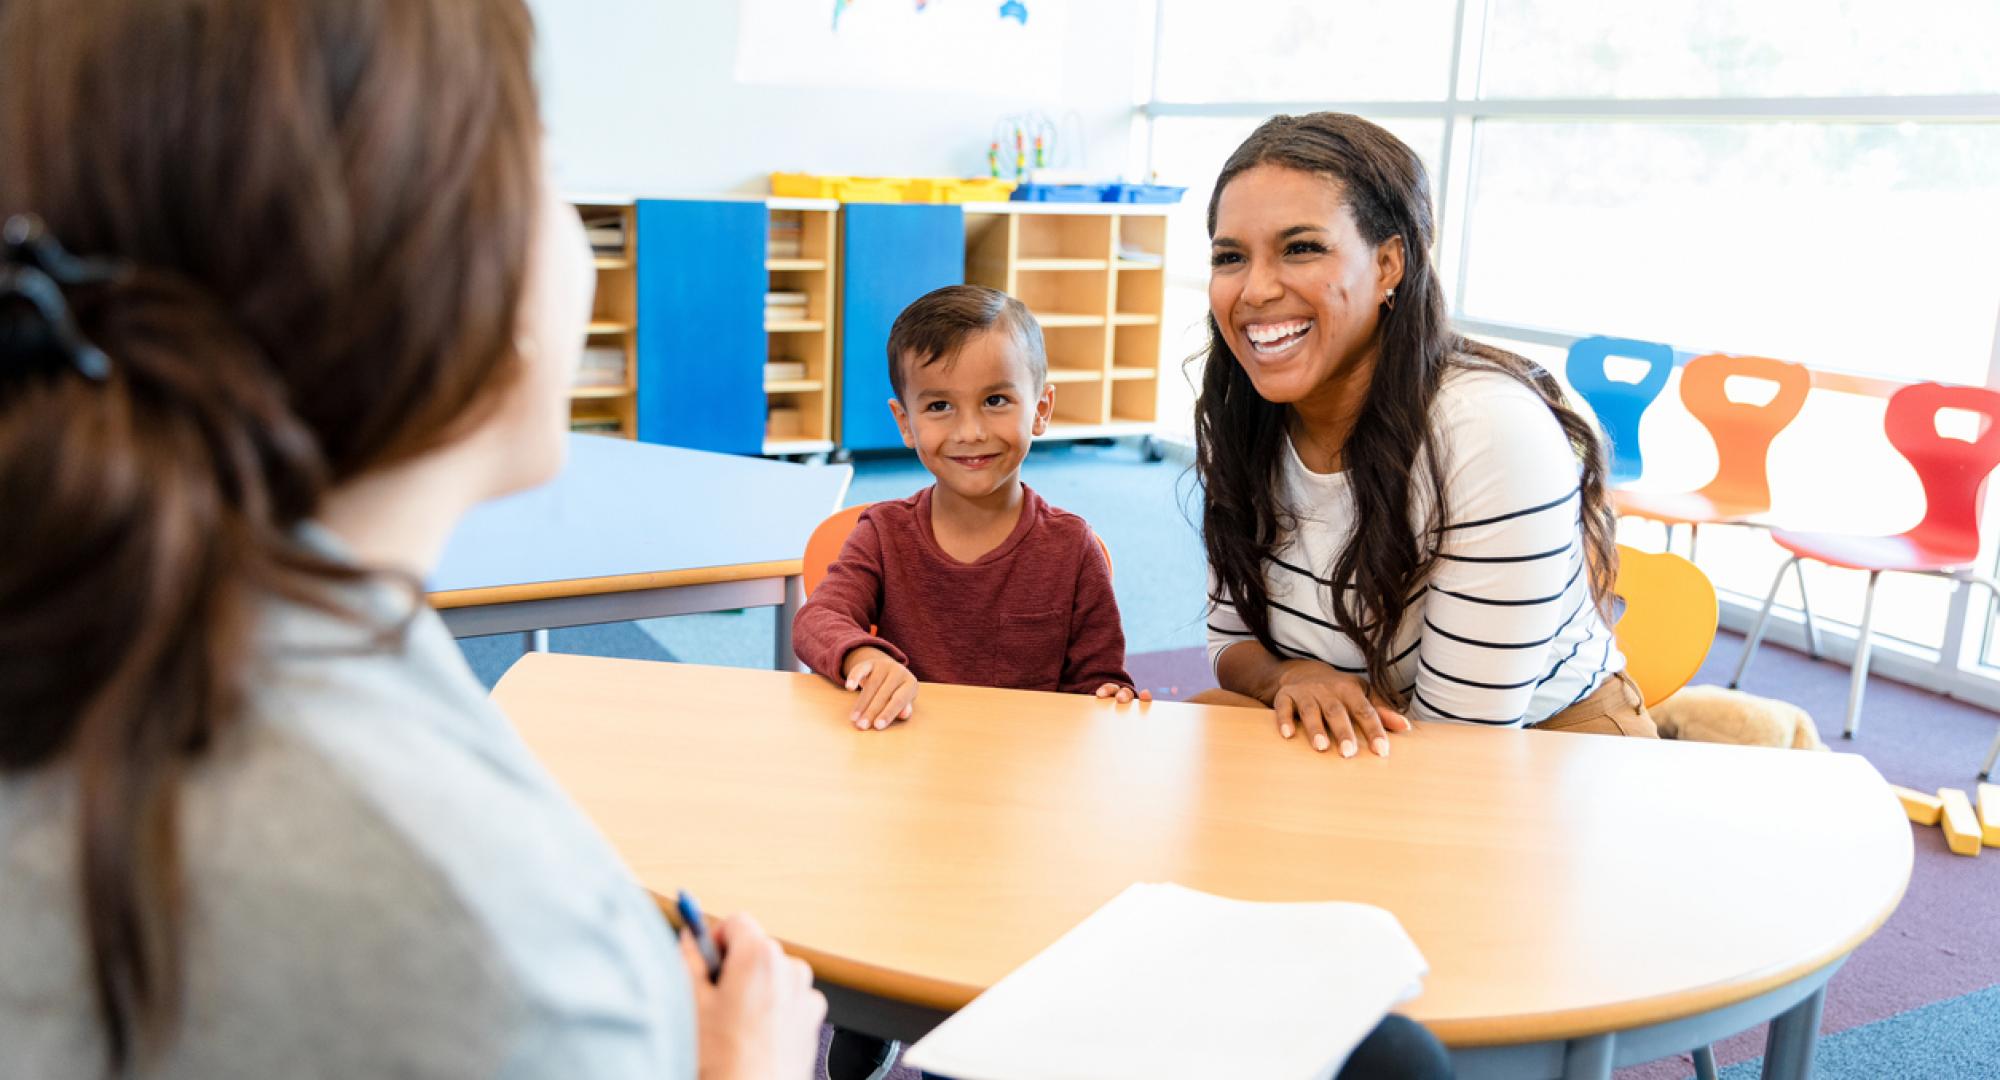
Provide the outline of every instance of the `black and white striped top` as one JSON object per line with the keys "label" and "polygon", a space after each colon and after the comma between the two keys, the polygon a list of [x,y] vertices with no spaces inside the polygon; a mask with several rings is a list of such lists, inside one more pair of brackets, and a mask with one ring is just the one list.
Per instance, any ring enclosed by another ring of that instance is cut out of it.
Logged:
{"label": "black and white striped top", "polygon": [[[1582,540],[1577,463],[1554,417],[1535,392],[1501,373],[1456,371],[1446,377],[1435,404],[1450,518],[1429,582],[1410,601],[1392,669],[1417,718],[1509,726],[1538,723],[1580,700],[1625,664],[1612,635],[1591,601]],[[1332,616],[1333,590],[1325,579],[1353,528],[1353,503],[1345,475],[1310,473],[1288,444],[1282,467],[1283,494],[1299,525],[1281,540],[1267,566],[1272,633],[1286,657],[1319,659],[1346,673],[1364,673],[1362,651],[1336,629]],[[1211,664],[1229,647],[1253,639],[1231,605],[1213,605],[1207,622]],[[1429,520],[1428,498],[1411,508],[1421,537]]]}

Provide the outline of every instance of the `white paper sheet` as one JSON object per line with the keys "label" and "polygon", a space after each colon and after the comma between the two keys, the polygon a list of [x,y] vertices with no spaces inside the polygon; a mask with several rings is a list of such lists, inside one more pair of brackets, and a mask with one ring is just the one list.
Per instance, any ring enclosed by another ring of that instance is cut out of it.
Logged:
{"label": "white paper sheet", "polygon": [[1351,903],[1258,903],[1227,899],[1172,884],[1134,884],[910,1048],[904,1059],[910,1066],[958,1080],[1167,1080],[1224,1076],[1301,1080],[1330,1076],[1389,1008],[1418,994],[1427,963],[1394,916],[1381,908]]}

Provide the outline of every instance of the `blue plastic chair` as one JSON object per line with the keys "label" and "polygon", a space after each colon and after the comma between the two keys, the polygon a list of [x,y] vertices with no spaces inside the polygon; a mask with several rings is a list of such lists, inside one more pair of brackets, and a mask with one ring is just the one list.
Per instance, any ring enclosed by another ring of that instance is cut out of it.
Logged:
{"label": "blue plastic chair", "polygon": [[[1661,393],[1674,366],[1674,352],[1668,344],[1594,335],[1575,342],[1569,350],[1566,367],[1568,381],[1590,406],[1610,446],[1610,484],[1622,484],[1637,479],[1644,469],[1638,434],[1641,416]],[[1652,366],[1637,384],[1613,380],[1606,374],[1605,361],[1610,355],[1645,361]]]}

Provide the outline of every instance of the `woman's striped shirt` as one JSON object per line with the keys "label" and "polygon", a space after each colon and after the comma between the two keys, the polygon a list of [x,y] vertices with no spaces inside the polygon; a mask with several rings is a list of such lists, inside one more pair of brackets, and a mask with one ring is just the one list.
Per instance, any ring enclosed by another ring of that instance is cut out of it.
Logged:
{"label": "woman's striped shirt", "polygon": [[[1553,414],[1534,391],[1502,373],[1456,370],[1448,375],[1434,403],[1449,515],[1429,581],[1410,601],[1396,648],[1393,674],[1417,718],[1509,726],[1538,723],[1584,698],[1609,675],[1623,670],[1624,658],[1592,602],[1584,559],[1577,461]],[[1297,521],[1266,562],[1272,634],[1286,657],[1317,659],[1347,673],[1364,674],[1362,650],[1337,630],[1332,614],[1333,590],[1326,578],[1354,527],[1352,497],[1345,474],[1317,474],[1307,470],[1288,441],[1281,464],[1282,495]],[[1209,612],[1208,635],[1211,664],[1230,646],[1254,639],[1226,598]],[[1421,543],[1428,529],[1429,501],[1414,492],[1412,515]]]}

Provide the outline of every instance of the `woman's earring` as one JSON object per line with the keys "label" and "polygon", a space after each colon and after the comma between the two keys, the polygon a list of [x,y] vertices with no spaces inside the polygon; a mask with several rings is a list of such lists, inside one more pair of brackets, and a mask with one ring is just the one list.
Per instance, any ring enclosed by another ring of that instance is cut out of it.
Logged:
{"label": "woman's earring", "polygon": [[1394,306],[1394,288],[1391,288],[1384,292],[1383,303],[1389,310],[1393,310]]}

